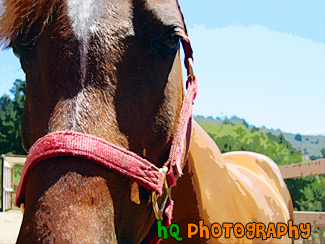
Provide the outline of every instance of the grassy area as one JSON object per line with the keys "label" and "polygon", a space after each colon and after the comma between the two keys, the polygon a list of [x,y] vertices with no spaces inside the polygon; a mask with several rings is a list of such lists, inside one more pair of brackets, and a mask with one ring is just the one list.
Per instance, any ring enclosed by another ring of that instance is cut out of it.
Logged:
{"label": "grassy area", "polygon": [[321,244],[325,243],[325,230],[324,228],[312,227],[311,230],[311,234],[309,238],[307,239],[303,239],[301,238],[295,241],[295,244]]}

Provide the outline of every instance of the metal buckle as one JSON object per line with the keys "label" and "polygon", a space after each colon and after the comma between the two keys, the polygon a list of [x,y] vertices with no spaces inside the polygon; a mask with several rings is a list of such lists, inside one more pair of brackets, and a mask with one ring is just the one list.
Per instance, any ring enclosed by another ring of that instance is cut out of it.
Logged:
{"label": "metal buckle", "polygon": [[20,206],[22,212],[24,215],[25,209],[24,203],[21,203]]}
{"label": "metal buckle", "polygon": [[164,167],[159,169],[160,172],[164,173],[165,176],[164,181],[164,193],[160,208],[157,201],[158,200],[158,196],[156,191],[152,191],[152,204],[156,219],[159,220],[163,220],[163,215],[166,205],[168,198],[171,199],[171,187],[168,186],[166,175],[168,171],[168,169],[165,165]]}
{"label": "metal buckle", "polygon": [[194,73],[193,66],[193,62],[192,58],[188,58],[189,70],[188,70],[192,81],[193,79],[194,81]]}

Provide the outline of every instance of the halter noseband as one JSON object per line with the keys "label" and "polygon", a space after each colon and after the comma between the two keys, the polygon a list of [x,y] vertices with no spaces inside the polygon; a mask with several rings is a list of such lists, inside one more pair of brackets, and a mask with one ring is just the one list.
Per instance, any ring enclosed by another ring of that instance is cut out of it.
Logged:
{"label": "halter noseband", "polygon": [[[16,201],[16,205],[24,207],[25,197],[27,182],[32,170],[40,162],[46,159],[61,156],[71,156],[85,158],[117,172],[137,183],[148,190],[152,191],[152,199],[153,209],[157,220],[165,220],[164,224],[167,226],[171,225],[173,203],[170,192],[171,187],[175,186],[177,180],[182,174],[182,170],[187,159],[190,137],[191,137],[192,109],[197,92],[198,84],[197,77],[194,75],[192,65],[192,51],[189,41],[182,39],[182,42],[185,54],[185,64],[188,72],[187,91],[183,100],[176,132],[173,139],[168,159],[161,169],[150,162],[134,153],[95,136],[87,134],[70,131],[59,131],[48,134],[36,141],[34,145],[30,148],[22,173],[21,180],[17,189]],[[158,237],[153,235],[150,238],[150,243],[158,243]],[[158,205],[157,197],[164,195],[160,208]],[[185,151],[184,163],[182,165],[182,159]],[[184,150],[184,143],[185,139],[187,147]]]}

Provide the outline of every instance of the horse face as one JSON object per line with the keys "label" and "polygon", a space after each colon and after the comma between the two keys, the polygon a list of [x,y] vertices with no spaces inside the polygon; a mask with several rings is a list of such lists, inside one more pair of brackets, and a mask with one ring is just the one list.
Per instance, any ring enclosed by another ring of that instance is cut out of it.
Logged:
{"label": "horse face", "polygon": [[[22,67],[26,74],[27,88],[26,101],[22,124],[23,145],[27,151],[37,139],[51,132],[67,130],[91,134],[132,151],[161,167],[167,158],[171,140],[175,129],[183,95],[183,91],[180,59],[178,49],[180,37],[186,38],[184,23],[176,1],[154,0],[144,0],[78,1],[74,0],[58,1],[18,1],[8,0],[4,2],[8,11],[4,14],[2,36],[5,32],[11,41],[11,46],[20,59]],[[154,220],[151,209],[149,194],[146,190],[114,172],[80,158],[62,157],[46,160],[33,170],[31,180],[27,185],[26,212],[18,242],[41,240],[47,242],[63,241],[65,243],[87,240],[92,243],[102,236],[109,243],[120,243],[138,242],[144,237]],[[93,234],[82,234],[87,228],[91,228]],[[24,19],[27,23],[22,23],[15,28],[19,19]],[[64,231],[62,227],[68,227],[68,231]]]}
{"label": "horse face", "polygon": [[26,35],[18,35],[12,42],[12,46],[21,59],[22,68],[26,72],[28,87],[25,110],[22,125],[24,146],[28,150],[36,140],[47,133],[62,130],[69,130],[92,134],[144,156],[150,160],[159,163],[169,147],[170,138],[173,133],[182,98],[182,87],[179,57],[177,50],[180,37],[185,36],[182,18],[176,1],[91,1],[74,1],[70,0],[54,6],[47,25],[43,26],[36,21]]}

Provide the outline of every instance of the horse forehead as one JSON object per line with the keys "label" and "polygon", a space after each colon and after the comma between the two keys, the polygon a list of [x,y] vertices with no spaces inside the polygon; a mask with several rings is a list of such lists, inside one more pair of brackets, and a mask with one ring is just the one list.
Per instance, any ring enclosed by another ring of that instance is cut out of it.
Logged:
{"label": "horse forehead", "polygon": [[[109,18],[116,26],[123,25],[130,25],[130,21],[136,8],[134,5],[140,6],[138,4],[134,4],[134,1],[126,0],[113,0],[109,1],[101,0],[67,0],[67,13],[74,31],[78,39],[79,37],[85,36],[90,32],[96,28],[96,26],[102,17]],[[181,13],[180,13],[177,0],[145,0],[141,1],[138,1],[143,3],[146,10],[149,11],[166,26],[176,26],[183,27],[183,21]]]}
{"label": "horse forehead", "polygon": [[66,2],[67,14],[69,18],[72,28],[78,40],[82,40],[87,37],[90,33],[95,32],[96,28],[103,18],[110,20],[111,28],[115,27],[118,28],[122,25],[125,27],[131,28],[132,26],[130,20],[132,16],[131,12],[132,8],[131,4],[129,0],[116,1],[116,0],[107,1],[103,0],[67,0]]}
{"label": "horse forehead", "polygon": [[67,0],[67,13],[69,17],[74,31],[78,39],[82,37],[87,35],[91,28],[93,28],[98,20],[102,14],[103,10],[103,0],[86,0],[82,1],[78,0]]}

